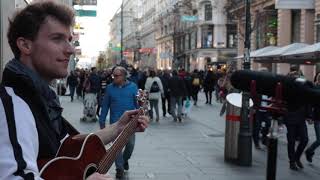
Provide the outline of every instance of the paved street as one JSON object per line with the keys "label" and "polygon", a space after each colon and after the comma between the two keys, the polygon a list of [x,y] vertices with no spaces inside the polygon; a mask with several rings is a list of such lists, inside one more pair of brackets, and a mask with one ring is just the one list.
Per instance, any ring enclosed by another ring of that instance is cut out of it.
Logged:
{"label": "paved street", "polygon": [[[152,122],[146,132],[137,134],[135,150],[133,156],[130,160],[130,170],[126,174],[126,179],[135,180],[151,179],[162,180],[246,180],[250,178],[253,180],[264,180],[266,168],[266,150],[255,150],[253,147],[253,163],[252,167],[244,167],[224,162],[224,139],[225,121],[223,117],[218,116],[221,104],[205,105],[203,95],[201,92],[199,106],[193,107],[191,112],[182,124],[173,122],[171,117],[167,117],[160,119],[160,123]],[[278,166],[277,170],[278,180],[294,180],[311,179],[318,180],[320,177],[320,151],[318,150],[313,165],[307,163],[304,156],[302,161],[305,165],[304,169],[297,172],[289,171],[285,137],[282,137],[279,144],[278,153]],[[64,111],[64,116],[77,128],[84,133],[91,132],[98,129],[98,123],[79,122],[82,113],[83,105],[78,99],[71,103],[69,97],[62,96],[61,101]],[[309,126],[310,141],[315,140],[313,126]],[[114,166],[109,172],[114,175]]]}

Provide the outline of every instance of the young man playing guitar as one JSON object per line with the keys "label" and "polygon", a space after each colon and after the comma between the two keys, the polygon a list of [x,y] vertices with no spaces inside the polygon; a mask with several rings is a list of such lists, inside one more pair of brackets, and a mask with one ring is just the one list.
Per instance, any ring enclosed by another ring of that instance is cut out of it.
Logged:
{"label": "young man playing guitar", "polygon": [[[10,22],[8,33],[8,38],[9,44],[15,57],[7,64],[3,73],[3,80],[0,90],[1,99],[0,108],[0,180],[37,179],[41,179],[39,171],[41,166],[38,160],[43,159],[50,159],[54,158],[63,140],[67,137],[78,133],[62,116],[62,110],[57,95],[49,86],[50,82],[58,78],[66,77],[69,58],[74,53],[74,49],[71,43],[72,37],[72,28],[74,21],[74,14],[72,10],[65,6],[50,2],[40,2],[29,5],[16,14]],[[138,116],[139,110],[126,111],[117,122],[94,133],[105,144],[114,140],[133,119],[138,122],[135,125],[135,131],[144,131],[148,124],[148,118],[144,116]],[[110,179],[110,176],[100,174],[96,172],[85,179]],[[66,170],[71,167],[65,167]]]}

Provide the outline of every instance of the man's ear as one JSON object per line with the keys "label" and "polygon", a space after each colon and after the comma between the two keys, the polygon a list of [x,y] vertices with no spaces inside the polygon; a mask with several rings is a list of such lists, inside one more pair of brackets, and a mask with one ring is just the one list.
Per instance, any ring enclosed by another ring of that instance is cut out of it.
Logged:
{"label": "man's ear", "polygon": [[29,55],[31,53],[32,45],[32,41],[24,38],[22,37],[20,37],[16,40],[17,46],[19,49],[22,55],[23,54]]}

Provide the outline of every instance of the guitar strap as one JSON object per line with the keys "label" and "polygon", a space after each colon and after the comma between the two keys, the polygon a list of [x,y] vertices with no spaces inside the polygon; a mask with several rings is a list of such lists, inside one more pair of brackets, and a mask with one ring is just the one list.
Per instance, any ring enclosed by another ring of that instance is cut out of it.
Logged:
{"label": "guitar strap", "polygon": [[5,112],[8,128],[9,136],[13,151],[15,159],[17,163],[17,170],[14,174],[14,175],[19,176],[26,180],[30,180],[34,179],[34,177],[33,173],[29,172],[30,173],[25,173],[24,170],[26,168],[27,164],[23,157],[22,149],[21,146],[18,141],[16,127],[14,115],[14,108],[11,96],[8,94],[5,88],[1,83],[0,86],[0,95],[1,99]]}

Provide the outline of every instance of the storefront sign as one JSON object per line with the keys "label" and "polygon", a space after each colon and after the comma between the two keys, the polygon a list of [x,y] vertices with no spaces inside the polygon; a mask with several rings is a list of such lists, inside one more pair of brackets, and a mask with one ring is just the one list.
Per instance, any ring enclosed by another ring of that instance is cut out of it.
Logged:
{"label": "storefront sign", "polygon": [[157,52],[156,48],[140,48],[139,51],[141,53],[150,53],[148,54],[152,53],[156,53]]}
{"label": "storefront sign", "polygon": [[276,0],[275,3],[275,8],[278,9],[314,9],[315,7],[315,1],[313,0]]}
{"label": "storefront sign", "polygon": [[190,16],[184,15],[186,16],[181,16],[181,21],[188,22],[194,22],[198,20],[198,16]]}

